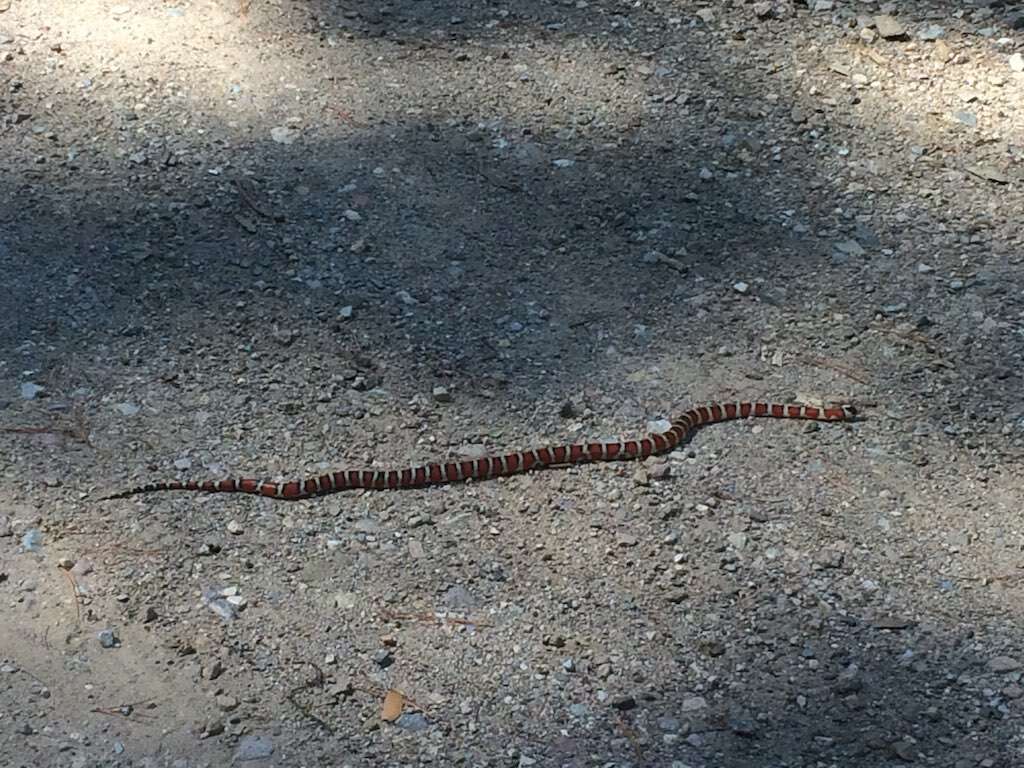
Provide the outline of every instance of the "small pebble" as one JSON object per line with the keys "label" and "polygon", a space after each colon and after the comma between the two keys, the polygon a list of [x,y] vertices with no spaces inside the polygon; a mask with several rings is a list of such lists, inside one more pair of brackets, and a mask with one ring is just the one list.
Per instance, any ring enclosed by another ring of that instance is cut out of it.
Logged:
{"label": "small pebble", "polygon": [[998,673],[1006,673],[1013,672],[1021,668],[1021,662],[1016,658],[1009,656],[1002,655],[991,658],[988,663],[988,667],[990,671]]}
{"label": "small pebble", "polygon": [[622,695],[620,696],[616,696],[611,699],[610,703],[613,708],[623,711],[634,709],[636,706],[636,701],[632,696],[626,695]]}
{"label": "small pebble", "polygon": [[882,14],[874,16],[874,24],[880,36],[887,39],[893,39],[903,37],[906,33],[905,29],[892,15]]}
{"label": "small pebble", "polygon": [[429,722],[422,713],[404,713],[395,721],[395,725],[403,730],[415,732],[426,730],[429,726]]}
{"label": "small pebble", "polygon": [[269,737],[261,735],[246,735],[241,738],[234,753],[233,760],[236,762],[244,762],[264,759],[270,757],[274,751],[274,746],[272,741]]}
{"label": "small pebble", "polygon": [[97,637],[102,647],[108,649],[117,647],[120,645],[120,641],[113,630],[108,629],[97,632]]}
{"label": "small pebble", "polygon": [[680,706],[680,710],[683,712],[694,712],[707,708],[707,703],[703,696],[690,696],[683,699]]}

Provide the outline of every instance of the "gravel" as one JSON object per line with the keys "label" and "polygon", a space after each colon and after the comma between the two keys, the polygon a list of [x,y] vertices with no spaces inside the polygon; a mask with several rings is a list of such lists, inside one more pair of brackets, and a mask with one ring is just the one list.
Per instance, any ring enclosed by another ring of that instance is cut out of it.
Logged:
{"label": "gravel", "polygon": [[[0,712],[0,752],[27,764],[122,765],[333,764],[692,766],[933,765],[994,768],[1022,764],[1020,459],[1024,456],[1021,182],[1024,165],[1021,14],[1017,3],[744,2],[388,3],[0,1],[0,263],[6,282],[0,294]],[[594,465],[420,491],[352,493],[287,504],[236,494],[163,493],[101,503],[102,494],[153,480],[238,476],[280,479],[345,467],[397,467],[536,445],[634,435],[697,402],[747,399],[856,401],[867,418],[851,424],[731,423],[699,430],[685,446],[647,463]],[[402,715],[383,719],[384,697],[398,693]]]}

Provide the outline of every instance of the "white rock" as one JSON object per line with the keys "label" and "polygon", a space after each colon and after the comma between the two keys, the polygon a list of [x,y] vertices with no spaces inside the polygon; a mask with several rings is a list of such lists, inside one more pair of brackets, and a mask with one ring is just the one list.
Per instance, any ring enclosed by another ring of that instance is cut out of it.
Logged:
{"label": "white rock", "polygon": [[358,599],[354,592],[340,592],[334,595],[333,600],[335,607],[342,609],[349,610],[353,609],[357,605]]}
{"label": "white rock", "polygon": [[680,710],[683,712],[692,712],[707,708],[707,701],[701,696],[691,696],[683,699],[680,706]]}
{"label": "white rock", "polygon": [[271,129],[271,137],[274,142],[284,145],[292,145],[300,135],[299,131],[293,128],[284,126],[278,126]]}

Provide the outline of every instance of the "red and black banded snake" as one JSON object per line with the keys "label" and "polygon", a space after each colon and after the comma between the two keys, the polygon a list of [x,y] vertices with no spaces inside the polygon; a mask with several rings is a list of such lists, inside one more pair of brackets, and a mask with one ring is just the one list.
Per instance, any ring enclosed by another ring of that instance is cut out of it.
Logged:
{"label": "red and black banded snake", "polygon": [[379,490],[416,488],[470,480],[485,480],[545,468],[592,462],[640,459],[668,452],[680,445],[699,427],[725,421],[758,417],[831,421],[850,421],[857,413],[852,405],[837,405],[828,407],[762,402],[730,402],[694,407],[671,421],[669,429],[640,439],[614,442],[592,442],[539,447],[511,453],[397,469],[341,470],[291,481],[273,482],[248,478],[181,482],[173,481],[150,483],[105,496],[101,500],[118,499],[159,491],[188,491],[212,493],[247,493],[283,500],[298,500],[355,489]]}

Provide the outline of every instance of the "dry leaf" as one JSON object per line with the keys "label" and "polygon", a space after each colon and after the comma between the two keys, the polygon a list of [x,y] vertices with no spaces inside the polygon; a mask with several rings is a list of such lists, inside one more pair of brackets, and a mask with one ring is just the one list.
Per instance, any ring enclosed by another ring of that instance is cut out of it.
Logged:
{"label": "dry leaf", "polygon": [[395,721],[402,713],[405,705],[405,697],[399,692],[391,688],[387,693],[384,700],[381,715],[381,717],[384,721],[391,722]]}

